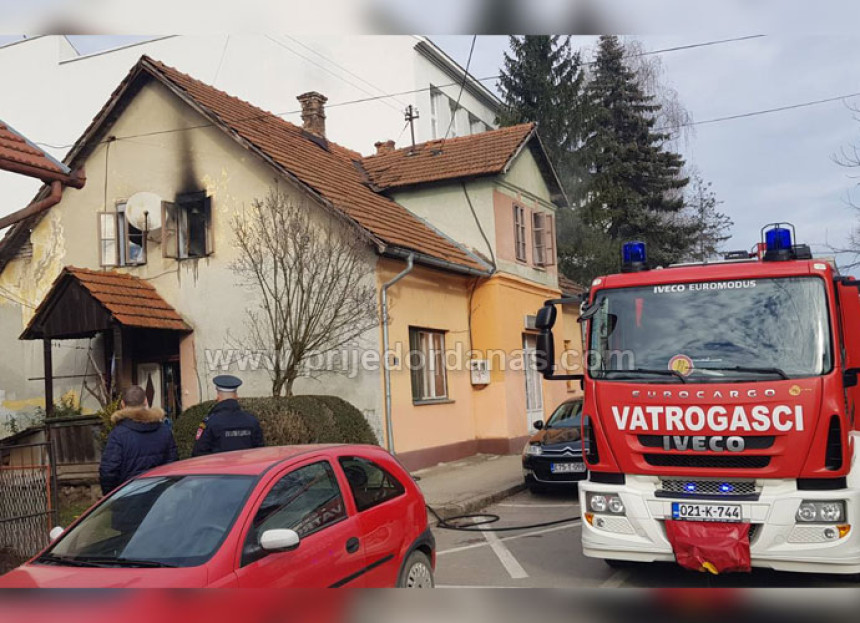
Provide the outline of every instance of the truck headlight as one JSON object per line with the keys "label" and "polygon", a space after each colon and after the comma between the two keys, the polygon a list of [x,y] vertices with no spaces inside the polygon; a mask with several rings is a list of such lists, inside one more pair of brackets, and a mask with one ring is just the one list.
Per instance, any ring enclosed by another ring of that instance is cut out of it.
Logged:
{"label": "truck headlight", "polygon": [[622,514],[625,509],[623,503],[618,496],[614,496],[609,498],[608,504],[608,508],[611,513],[618,514]]}
{"label": "truck headlight", "polygon": [[523,453],[530,456],[540,456],[542,453],[542,447],[538,444],[527,443],[524,448]]}
{"label": "truck headlight", "polygon": [[804,500],[801,503],[796,514],[796,521],[800,523],[836,523],[843,522],[846,516],[845,505],[845,501],[814,501]]}
{"label": "truck headlight", "polygon": [[592,511],[597,512],[605,512],[607,508],[607,500],[604,495],[596,494],[591,494],[589,502],[589,506]]}
{"label": "truck headlight", "polygon": [[597,493],[589,493],[587,497],[587,509],[596,513],[602,513],[607,512],[618,515],[625,514],[625,507],[619,496],[611,494]]}

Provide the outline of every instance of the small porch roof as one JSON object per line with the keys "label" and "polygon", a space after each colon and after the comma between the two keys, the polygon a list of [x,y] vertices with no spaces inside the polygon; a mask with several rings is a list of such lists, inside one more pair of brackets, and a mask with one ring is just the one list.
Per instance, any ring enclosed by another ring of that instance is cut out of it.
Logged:
{"label": "small porch roof", "polygon": [[123,327],[188,332],[192,329],[174,308],[165,301],[151,284],[135,276],[114,271],[95,271],[73,267],[66,267],[57,278],[20,337],[24,340],[45,339],[71,339],[91,337],[118,325]]}

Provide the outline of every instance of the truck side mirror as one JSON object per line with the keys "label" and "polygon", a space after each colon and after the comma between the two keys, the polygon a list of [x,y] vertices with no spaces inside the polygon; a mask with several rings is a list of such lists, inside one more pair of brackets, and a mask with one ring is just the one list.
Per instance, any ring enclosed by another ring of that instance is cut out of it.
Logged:
{"label": "truck side mirror", "polygon": [[543,329],[537,337],[535,357],[537,371],[545,376],[551,375],[553,371],[555,358],[554,337],[550,329]]}
{"label": "truck side mirror", "polygon": [[537,312],[535,325],[538,330],[552,329],[555,324],[557,316],[557,308],[553,305],[545,305]]}

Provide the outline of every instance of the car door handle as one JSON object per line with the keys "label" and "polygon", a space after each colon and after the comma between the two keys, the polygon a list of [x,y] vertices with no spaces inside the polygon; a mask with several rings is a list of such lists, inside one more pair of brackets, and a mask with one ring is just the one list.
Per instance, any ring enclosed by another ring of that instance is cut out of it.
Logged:
{"label": "car door handle", "polygon": [[346,543],[346,551],[351,554],[357,552],[359,548],[360,544],[358,537],[351,537]]}

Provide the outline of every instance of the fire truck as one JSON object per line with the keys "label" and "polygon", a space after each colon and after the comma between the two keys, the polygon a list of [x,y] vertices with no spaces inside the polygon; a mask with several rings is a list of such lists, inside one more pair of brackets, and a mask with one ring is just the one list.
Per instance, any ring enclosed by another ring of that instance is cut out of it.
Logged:
{"label": "fire truck", "polygon": [[[786,223],[766,226],[753,251],[729,252],[723,261],[650,268],[643,242],[626,243],[622,249],[622,273],[595,278],[583,299],[550,299],[538,313],[537,367],[547,379],[580,379],[584,389],[582,427],[583,451],[590,477],[580,487],[583,553],[616,566],[631,561],[675,561],[687,568],[717,573],[762,567],[795,572],[860,573],[860,464],[854,449],[859,437],[855,413],[860,393],[860,281],[840,275],[831,262],[813,258],[808,245],[794,244],[794,227]],[[569,374],[557,363],[552,331],[560,305],[579,305],[585,345],[582,374]]]}

